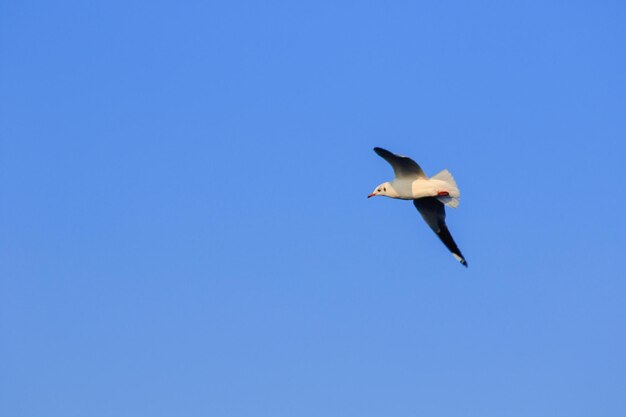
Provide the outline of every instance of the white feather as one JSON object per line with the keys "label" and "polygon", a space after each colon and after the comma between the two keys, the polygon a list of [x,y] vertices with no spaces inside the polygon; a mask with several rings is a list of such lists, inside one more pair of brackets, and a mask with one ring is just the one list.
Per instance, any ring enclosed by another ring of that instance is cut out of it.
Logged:
{"label": "white feather", "polygon": [[446,185],[446,190],[449,194],[449,196],[445,196],[437,197],[439,201],[448,206],[454,208],[458,208],[460,201],[459,202],[460,192],[452,174],[447,170],[445,169],[430,178],[430,180],[436,180],[444,182]]}

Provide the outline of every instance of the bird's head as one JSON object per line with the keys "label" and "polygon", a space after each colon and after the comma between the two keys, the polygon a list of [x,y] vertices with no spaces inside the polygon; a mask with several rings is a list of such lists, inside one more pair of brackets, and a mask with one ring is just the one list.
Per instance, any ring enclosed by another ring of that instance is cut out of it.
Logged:
{"label": "bird's head", "polygon": [[394,190],[390,183],[388,181],[377,186],[372,193],[368,195],[368,198],[375,196],[392,196],[394,191]]}

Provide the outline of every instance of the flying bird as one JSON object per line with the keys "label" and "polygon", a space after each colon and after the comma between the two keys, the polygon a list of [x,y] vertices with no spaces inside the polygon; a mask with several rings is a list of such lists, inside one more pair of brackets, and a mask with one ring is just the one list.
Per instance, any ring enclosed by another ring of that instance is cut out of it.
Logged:
{"label": "flying bird", "polygon": [[418,164],[408,157],[397,155],[376,146],[373,150],[391,165],[394,171],[395,177],[392,181],[379,184],[368,197],[385,196],[398,199],[411,200],[425,221],[459,262],[467,268],[467,262],[452,237],[445,222],[446,215],[444,206],[456,208],[459,204],[460,193],[452,174],[445,169],[429,179]]}

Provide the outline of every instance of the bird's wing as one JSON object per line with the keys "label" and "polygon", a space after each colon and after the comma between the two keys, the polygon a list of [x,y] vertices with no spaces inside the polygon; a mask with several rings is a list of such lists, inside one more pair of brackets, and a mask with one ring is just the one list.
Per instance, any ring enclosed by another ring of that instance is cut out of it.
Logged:
{"label": "bird's wing", "polygon": [[445,217],[446,217],[444,205],[434,197],[427,197],[413,200],[415,206],[425,221],[429,226],[437,235],[444,244],[452,253],[457,260],[466,267],[468,266],[464,257],[452,237],[445,222]]}
{"label": "bird's wing", "polygon": [[391,165],[397,178],[411,178],[415,179],[420,178],[427,178],[420,166],[410,158],[394,154],[384,149],[375,146],[374,151]]}

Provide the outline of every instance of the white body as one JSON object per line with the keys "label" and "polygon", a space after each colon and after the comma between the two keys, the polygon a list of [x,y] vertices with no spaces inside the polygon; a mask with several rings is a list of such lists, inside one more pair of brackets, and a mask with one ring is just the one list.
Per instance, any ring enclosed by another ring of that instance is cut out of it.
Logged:
{"label": "white body", "polygon": [[402,179],[402,180],[395,179],[389,183],[396,194],[395,198],[408,200],[412,200],[425,197],[432,197],[437,196],[441,193],[447,192],[450,197],[457,198],[460,196],[457,188],[451,186],[444,181],[436,179],[418,179],[414,181]]}
{"label": "white body", "polygon": [[460,192],[453,177],[446,169],[431,178],[423,177],[418,178],[396,177],[392,181],[382,184],[376,188],[372,195],[380,195],[398,199],[413,200],[426,197],[437,197],[441,202],[450,207],[456,208],[459,203]]}

